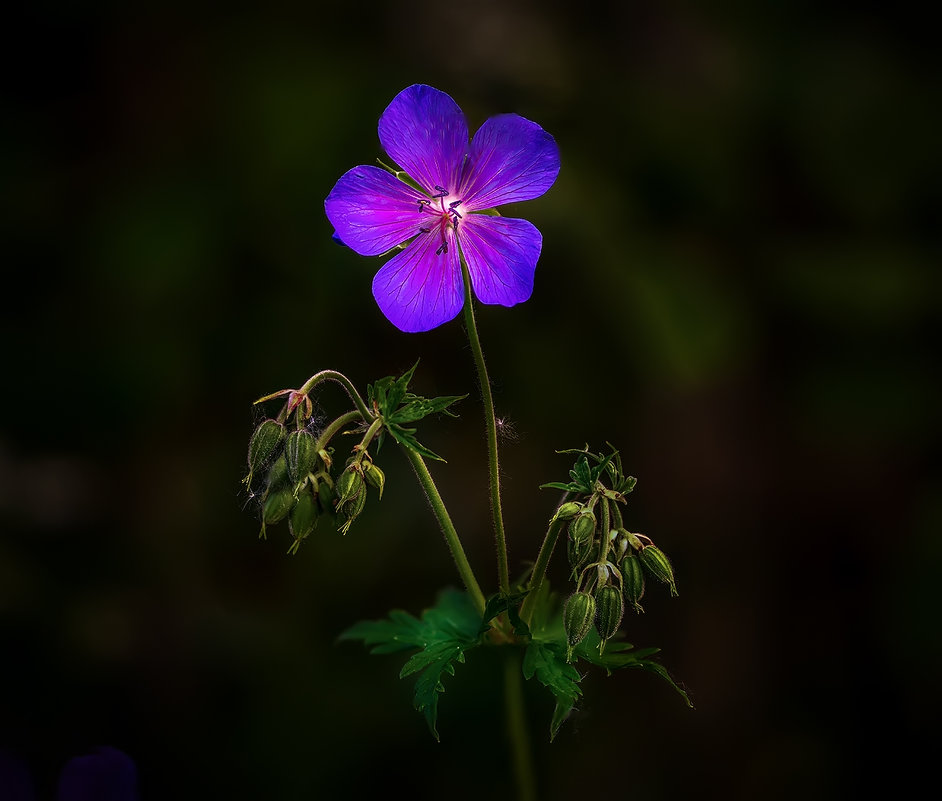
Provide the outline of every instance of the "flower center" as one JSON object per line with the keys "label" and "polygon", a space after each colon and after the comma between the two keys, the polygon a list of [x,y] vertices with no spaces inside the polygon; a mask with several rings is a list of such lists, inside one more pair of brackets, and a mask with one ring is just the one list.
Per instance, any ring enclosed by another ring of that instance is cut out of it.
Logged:
{"label": "flower center", "polygon": [[448,252],[448,245],[446,234],[449,228],[457,232],[458,224],[462,217],[459,209],[463,200],[455,196],[444,187],[435,185],[436,194],[432,195],[430,199],[420,199],[417,204],[420,212],[431,215],[430,225],[420,227],[420,233],[437,233],[441,239],[441,244],[436,251],[436,255],[442,255]]}

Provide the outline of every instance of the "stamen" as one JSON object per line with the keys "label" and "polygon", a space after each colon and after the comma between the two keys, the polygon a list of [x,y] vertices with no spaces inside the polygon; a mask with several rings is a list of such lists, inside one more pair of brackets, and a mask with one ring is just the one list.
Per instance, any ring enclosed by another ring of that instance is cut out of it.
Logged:
{"label": "stamen", "polygon": [[434,188],[439,192],[431,197],[435,198],[445,198],[448,194],[448,190],[441,186],[435,184]]}
{"label": "stamen", "polygon": [[430,201],[425,199],[418,199],[418,209],[420,212],[425,210],[425,207],[430,205]]}
{"label": "stamen", "polygon": [[447,242],[443,239],[441,246],[436,250],[436,255],[441,255],[448,252],[448,247]]}
{"label": "stamen", "polygon": [[419,229],[420,233],[430,233],[432,229],[424,227],[420,227]]}

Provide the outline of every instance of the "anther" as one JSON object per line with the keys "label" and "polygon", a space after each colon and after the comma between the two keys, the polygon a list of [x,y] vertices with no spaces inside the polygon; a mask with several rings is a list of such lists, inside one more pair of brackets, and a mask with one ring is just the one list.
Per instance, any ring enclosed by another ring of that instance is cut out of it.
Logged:
{"label": "anther", "polygon": [[448,194],[448,190],[441,186],[435,184],[434,188],[439,192],[431,197],[435,198],[445,198]]}
{"label": "anther", "polygon": [[430,200],[420,199],[418,201],[418,210],[423,211],[426,206],[430,205]]}
{"label": "anther", "polygon": [[443,240],[441,245],[436,251],[436,255],[441,255],[447,253],[448,249],[447,242]]}
{"label": "anther", "polygon": [[424,227],[420,227],[419,229],[420,233],[430,233],[432,229]]}

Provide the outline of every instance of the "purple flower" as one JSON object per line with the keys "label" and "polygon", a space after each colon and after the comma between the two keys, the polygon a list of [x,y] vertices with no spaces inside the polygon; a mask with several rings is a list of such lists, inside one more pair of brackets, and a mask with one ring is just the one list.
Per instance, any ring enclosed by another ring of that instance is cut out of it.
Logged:
{"label": "purple flower", "polygon": [[357,166],[341,177],[325,201],[326,214],[341,241],[362,256],[375,256],[403,246],[378,272],[373,281],[373,294],[384,315],[403,332],[427,331],[456,317],[465,303],[459,249],[467,265],[474,293],[481,303],[511,306],[528,299],[532,293],[535,267],[541,251],[542,236],[535,226],[525,220],[480,213],[502,204],[529,200],[543,195],[554,182],[559,170],[559,152],[554,138],[536,124],[515,114],[502,114],[486,120],[470,142],[466,117],[451,97],[431,87],[416,84],[400,92],[381,115],[378,128],[380,142],[387,153],[422,190],[376,166]]}

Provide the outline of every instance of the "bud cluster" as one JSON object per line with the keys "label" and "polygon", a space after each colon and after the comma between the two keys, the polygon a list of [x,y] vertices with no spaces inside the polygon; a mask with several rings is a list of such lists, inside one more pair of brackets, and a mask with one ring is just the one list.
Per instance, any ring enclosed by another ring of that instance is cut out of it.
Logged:
{"label": "bud cluster", "polygon": [[672,597],[677,595],[672,566],[666,555],[646,536],[628,531],[623,525],[619,504],[626,504],[626,495],[632,491],[636,483],[634,478],[623,474],[617,451],[606,457],[579,450],[580,456],[570,474],[572,482],[544,485],[566,490],[571,499],[559,506],[552,522],[565,522],[567,533],[567,556],[575,589],[564,604],[563,619],[568,645],[567,658],[571,660],[573,651],[585,638],[594,626],[600,638],[600,651],[618,631],[627,606],[637,613],[644,612],[639,600],[644,596],[646,577],[668,585]]}
{"label": "bud cluster", "polygon": [[251,436],[248,449],[248,472],[243,481],[252,497],[258,504],[261,521],[260,538],[267,538],[267,528],[286,520],[292,540],[288,553],[296,553],[302,541],[310,536],[321,518],[329,518],[332,524],[339,522],[338,530],[345,534],[365,506],[368,486],[376,488],[381,498],[385,480],[382,470],[374,464],[365,446],[357,446],[338,477],[333,476],[333,449],[311,432],[311,418],[302,418],[300,414],[295,417],[297,428],[292,429],[279,419],[268,418],[260,422]]}

